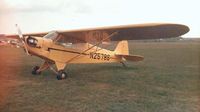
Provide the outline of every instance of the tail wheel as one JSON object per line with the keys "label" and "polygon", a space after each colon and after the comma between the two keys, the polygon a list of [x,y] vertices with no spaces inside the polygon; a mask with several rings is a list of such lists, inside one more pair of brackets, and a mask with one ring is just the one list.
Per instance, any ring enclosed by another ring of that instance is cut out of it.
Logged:
{"label": "tail wheel", "polygon": [[65,73],[62,69],[61,71],[59,71],[57,75],[57,79],[60,80],[66,79],[68,77],[66,71]]}
{"label": "tail wheel", "polygon": [[42,73],[37,71],[40,67],[39,66],[35,66],[32,70],[32,74],[34,75],[38,75]]}

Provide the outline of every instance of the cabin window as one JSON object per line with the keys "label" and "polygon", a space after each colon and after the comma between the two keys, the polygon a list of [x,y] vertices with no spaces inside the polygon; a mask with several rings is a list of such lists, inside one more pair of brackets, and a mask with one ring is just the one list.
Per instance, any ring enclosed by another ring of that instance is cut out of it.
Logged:
{"label": "cabin window", "polygon": [[57,33],[59,32],[53,31],[51,32],[50,32],[46,35],[42,38],[44,38],[54,40],[58,37],[59,34]]}

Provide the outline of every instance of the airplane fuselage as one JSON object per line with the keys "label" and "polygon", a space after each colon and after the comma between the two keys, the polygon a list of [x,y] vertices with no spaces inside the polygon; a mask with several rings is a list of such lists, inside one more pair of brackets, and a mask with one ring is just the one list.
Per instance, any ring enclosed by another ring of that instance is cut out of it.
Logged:
{"label": "airplane fuselage", "polygon": [[[27,48],[30,54],[37,56],[47,61],[50,61],[56,63],[61,63],[65,64],[74,63],[103,63],[120,62],[121,60],[121,58],[116,56],[114,51],[112,51],[95,46],[91,49],[87,50],[87,49],[92,47],[94,45],[87,43],[81,43],[73,45],[72,44],[66,45],[61,44],[63,43],[56,43],[49,39],[42,38],[38,37],[35,37],[33,38],[37,40],[37,44],[33,46],[34,45],[30,45],[26,40]],[[88,51],[84,52],[82,51],[86,50]],[[72,59],[75,57],[76,57],[76,59]],[[27,37],[26,39],[28,39]]]}

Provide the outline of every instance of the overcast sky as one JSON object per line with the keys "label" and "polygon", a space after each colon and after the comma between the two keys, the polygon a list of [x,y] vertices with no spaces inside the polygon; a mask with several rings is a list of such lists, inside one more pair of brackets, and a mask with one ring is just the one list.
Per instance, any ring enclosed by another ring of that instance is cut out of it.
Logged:
{"label": "overcast sky", "polygon": [[199,16],[200,6],[199,8],[200,1],[198,0],[147,0],[85,0],[25,0],[0,0],[0,33],[7,33],[7,34],[16,32],[15,27],[16,22],[21,28],[23,33],[34,32],[39,32],[55,30],[62,30],[93,27],[104,26],[130,24],[146,23],[159,22],[178,23],[187,25],[191,28],[191,32],[184,36],[196,37],[200,37],[200,14]]}

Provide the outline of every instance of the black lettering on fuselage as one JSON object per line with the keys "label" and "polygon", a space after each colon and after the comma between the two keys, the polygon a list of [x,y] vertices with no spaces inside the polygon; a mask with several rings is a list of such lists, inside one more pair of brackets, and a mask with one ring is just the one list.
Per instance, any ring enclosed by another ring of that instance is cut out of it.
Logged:
{"label": "black lettering on fuselage", "polygon": [[110,59],[110,55],[108,54],[99,53],[95,53],[91,52],[90,55],[91,60],[92,59],[103,60],[109,61]]}

